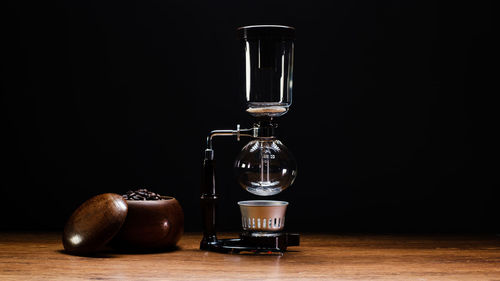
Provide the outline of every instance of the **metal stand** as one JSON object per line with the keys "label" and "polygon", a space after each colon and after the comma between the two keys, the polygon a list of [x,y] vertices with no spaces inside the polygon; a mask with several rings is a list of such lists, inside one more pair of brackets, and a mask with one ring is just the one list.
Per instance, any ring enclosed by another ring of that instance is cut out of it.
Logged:
{"label": "metal stand", "polygon": [[282,232],[267,236],[254,236],[250,233],[244,232],[240,234],[240,238],[230,239],[223,239],[217,240],[213,243],[204,243],[203,239],[199,249],[225,253],[239,253],[244,251],[249,252],[257,253],[280,252],[282,253],[286,251],[288,246],[299,246],[300,242],[300,238],[299,234],[282,233]]}
{"label": "metal stand", "polygon": [[201,201],[203,232],[203,238],[200,244],[200,249],[225,253],[238,253],[243,251],[247,251],[259,253],[268,252],[285,252],[288,246],[298,246],[300,242],[299,234],[293,234],[281,232],[261,234],[261,233],[244,232],[240,234],[240,238],[230,239],[218,239],[216,233],[216,203],[219,197],[216,193],[215,184],[215,170],[214,151],[212,147],[212,138],[216,136],[237,136],[239,141],[240,136],[260,137],[270,135],[274,135],[276,125],[270,121],[265,123],[261,122],[254,125],[253,129],[240,129],[239,124],[236,130],[222,130],[212,131],[207,138],[207,147],[203,164],[203,173],[201,191]]}

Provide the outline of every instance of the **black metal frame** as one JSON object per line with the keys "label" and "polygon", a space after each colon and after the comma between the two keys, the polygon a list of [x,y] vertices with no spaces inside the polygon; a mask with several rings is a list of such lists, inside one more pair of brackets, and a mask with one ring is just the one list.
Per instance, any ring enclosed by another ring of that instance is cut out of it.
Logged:
{"label": "black metal frame", "polygon": [[[215,167],[214,152],[212,146],[212,138],[216,136],[237,136],[239,141],[239,136],[264,137],[273,137],[277,126],[270,119],[265,122],[257,122],[252,129],[240,129],[238,124],[237,130],[226,130],[212,131],[207,138],[207,147],[203,164],[203,171],[201,191],[201,201],[203,234],[203,238],[200,244],[200,249],[205,250],[226,253],[238,253],[243,251],[247,251],[259,253],[268,252],[285,252],[288,246],[298,246],[300,242],[299,234],[293,234],[282,232],[269,233],[266,235],[256,235],[250,232],[245,232],[241,233],[239,238],[229,239],[218,239],[216,231],[216,206],[219,196],[216,192],[215,183]],[[254,132],[249,135],[248,132]]]}
{"label": "black metal frame", "polygon": [[299,234],[293,234],[281,232],[275,233],[275,235],[269,236],[253,236],[244,232],[240,234],[240,238],[228,239],[216,239],[215,242],[209,243],[204,243],[206,240],[201,240],[200,249],[224,253],[238,253],[242,252],[265,253],[273,253],[278,252],[282,253],[286,251],[288,246],[299,246],[300,242],[300,238]]}

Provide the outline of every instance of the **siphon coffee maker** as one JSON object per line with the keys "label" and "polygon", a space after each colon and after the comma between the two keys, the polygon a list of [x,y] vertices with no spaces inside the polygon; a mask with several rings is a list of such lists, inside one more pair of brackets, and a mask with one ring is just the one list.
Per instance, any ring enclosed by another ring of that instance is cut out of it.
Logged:
{"label": "siphon coffee maker", "polygon": [[270,200],[252,200],[239,202],[243,230],[239,238],[229,239],[218,239],[216,231],[216,203],[220,197],[215,188],[215,170],[213,138],[219,136],[235,136],[239,141],[241,137],[251,137],[251,141],[245,145],[237,157],[234,166],[238,183],[248,192],[263,197],[278,194],[294,182],[297,172],[297,165],[292,155],[283,143],[276,138],[277,123],[276,119],[288,111],[292,101],[293,71],[293,55],[295,28],[278,25],[256,25],[240,27],[236,30],[244,46],[245,62],[245,86],[246,110],[255,120],[252,128],[242,130],[238,124],[236,130],[212,130],[207,138],[207,146],[204,157],[201,193],[201,203],[203,226],[203,237],[199,249],[220,252],[231,252],[238,253],[243,251],[258,252],[285,252],[288,246],[299,246],[299,235],[284,232],[286,208],[289,202]]}

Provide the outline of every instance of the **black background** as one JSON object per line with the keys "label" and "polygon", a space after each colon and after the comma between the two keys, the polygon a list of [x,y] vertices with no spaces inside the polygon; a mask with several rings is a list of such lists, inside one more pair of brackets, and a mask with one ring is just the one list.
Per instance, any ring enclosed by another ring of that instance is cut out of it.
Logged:
{"label": "black background", "polygon": [[[60,230],[73,210],[93,195],[108,192],[120,193],[143,187],[178,198],[185,211],[187,231],[200,231],[199,191],[202,155],[206,134],[213,129],[233,129],[237,124],[250,125],[253,120],[244,112],[243,95],[242,49],[234,31],[239,26],[253,24],[284,24],[296,27],[294,102],[289,113],[280,118],[280,138],[294,154],[300,168],[294,186],[274,197],[290,201],[286,224],[290,229],[300,231],[369,232],[495,232],[500,230],[498,222],[498,168],[497,107],[491,98],[499,93],[493,75],[498,65],[492,60],[498,50],[493,45],[491,2],[446,3],[433,1],[156,1],[141,1],[10,1],[2,12],[2,156],[0,230]],[[234,180],[232,167],[235,156],[244,144],[231,138],[220,138],[215,144],[218,167],[218,190],[222,197],[219,210],[220,230],[237,230],[239,223],[238,200],[257,198],[241,189]]]}

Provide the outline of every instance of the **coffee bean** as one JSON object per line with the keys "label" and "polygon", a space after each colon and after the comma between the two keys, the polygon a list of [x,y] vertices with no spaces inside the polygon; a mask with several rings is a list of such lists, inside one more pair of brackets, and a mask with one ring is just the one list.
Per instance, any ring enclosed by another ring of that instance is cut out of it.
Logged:
{"label": "coffee bean", "polygon": [[150,191],[146,189],[139,189],[135,191],[129,190],[127,193],[123,195],[123,198],[127,200],[140,200],[144,201],[149,200],[162,200],[161,196],[158,194],[154,192]]}

